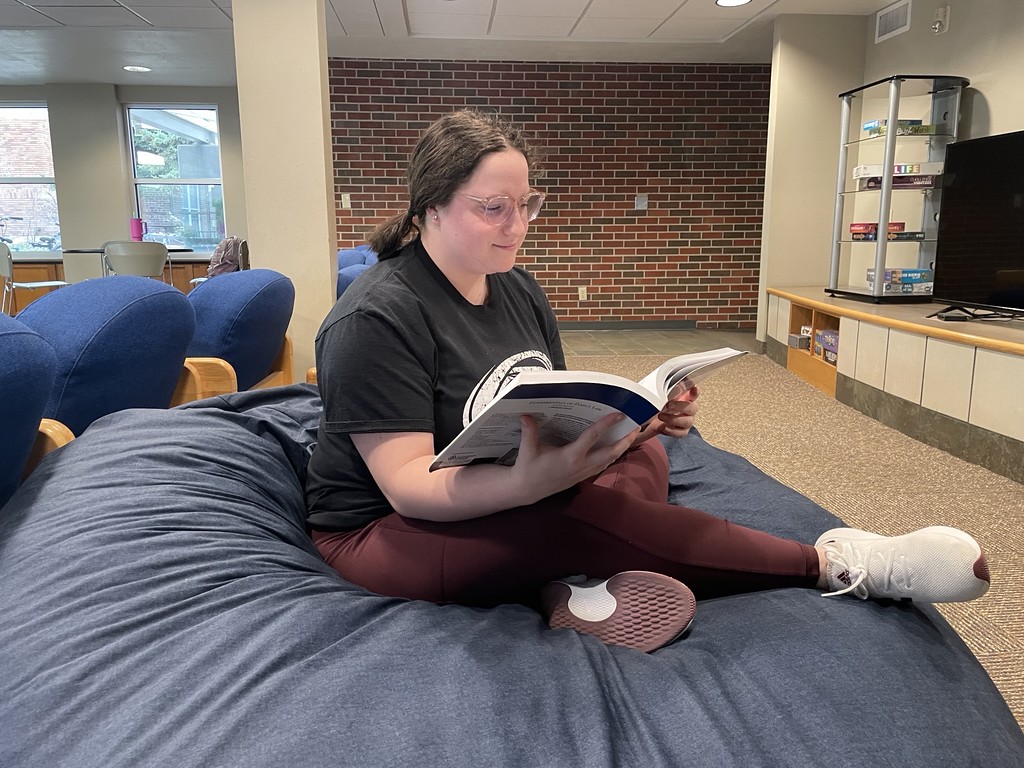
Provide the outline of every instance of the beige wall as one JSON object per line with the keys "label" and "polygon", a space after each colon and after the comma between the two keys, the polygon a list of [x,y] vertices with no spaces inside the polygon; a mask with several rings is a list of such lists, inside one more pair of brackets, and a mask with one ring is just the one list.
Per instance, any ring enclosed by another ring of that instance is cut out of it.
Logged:
{"label": "beige wall", "polygon": [[1021,96],[1021,86],[1024,81],[1024,2],[1020,0],[944,0],[950,7],[948,32],[937,35],[930,30],[934,9],[939,3],[929,4],[919,0],[912,5],[911,30],[876,45],[872,37],[867,41],[864,83],[898,73],[958,75],[968,78],[972,85],[965,93],[961,123],[961,139],[992,135],[1024,129],[1024,100]]}
{"label": "beige wall", "polygon": [[758,312],[757,339],[765,339],[767,311],[764,289],[769,286],[827,284],[835,196],[839,127],[838,93],[857,85],[863,71],[865,24],[862,17],[830,16],[783,16],[776,22],[773,54],[760,275],[762,300]]}
{"label": "beige wall", "polygon": [[1019,93],[1024,74],[1024,2],[1020,0],[945,0],[951,6],[949,31],[938,36],[930,30],[935,4],[913,3],[910,31],[877,44],[874,40],[874,17],[783,16],[776,23],[762,252],[761,301],[759,305],[757,338],[764,341],[767,327],[767,286],[825,286],[827,282],[839,147],[839,93],[894,74],[941,74],[963,76],[972,81],[962,103],[961,140],[1024,129],[1024,102]]}

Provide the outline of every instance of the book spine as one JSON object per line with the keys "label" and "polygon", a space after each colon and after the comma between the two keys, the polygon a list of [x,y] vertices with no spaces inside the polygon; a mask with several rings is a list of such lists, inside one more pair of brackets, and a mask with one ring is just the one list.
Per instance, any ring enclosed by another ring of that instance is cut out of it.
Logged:
{"label": "book spine", "polygon": [[[854,222],[850,224],[850,233],[876,233],[878,229],[878,222]],[[906,227],[905,222],[895,221],[888,222],[888,232],[900,232],[905,231]]]}
{"label": "book spine", "polygon": [[[923,175],[897,176],[892,177],[892,185],[894,189],[926,189],[935,188],[940,183],[941,175]],[[872,190],[881,189],[883,180],[879,175],[858,179],[857,190]]]}
{"label": "book spine", "polygon": [[[934,135],[938,133],[938,126],[933,124],[916,124],[912,125],[898,125],[896,131],[897,135]],[[882,125],[867,130],[868,136],[870,137],[886,135],[887,130],[887,126]]]}
{"label": "book spine", "polygon": [[[933,279],[933,272],[931,269],[919,268],[897,268],[884,270],[884,278],[883,282],[887,284],[918,283],[930,283]],[[871,284],[874,280],[875,272],[874,268],[868,268],[866,272],[867,281]]]}
{"label": "book spine", "polygon": [[[883,118],[866,121],[863,125],[863,130],[867,131],[883,127],[887,125],[887,119]],[[896,122],[898,126],[918,126],[923,124],[923,120],[917,119],[900,119]]]}
{"label": "book spine", "polygon": [[[925,239],[925,233],[922,231],[900,231],[900,232],[888,232],[886,239],[890,241],[921,241]],[[875,241],[878,239],[877,232],[856,232],[851,234],[851,239],[857,241]]]}
{"label": "book spine", "polygon": [[[943,170],[943,163],[939,161],[893,164],[893,176],[932,174],[941,174]],[[853,178],[860,178],[881,176],[883,172],[882,164],[857,165],[853,171]]]}

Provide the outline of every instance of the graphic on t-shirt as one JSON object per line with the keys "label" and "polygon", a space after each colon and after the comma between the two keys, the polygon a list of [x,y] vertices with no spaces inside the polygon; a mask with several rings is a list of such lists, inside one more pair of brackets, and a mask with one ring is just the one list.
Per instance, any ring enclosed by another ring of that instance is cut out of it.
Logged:
{"label": "graphic on t-shirt", "polygon": [[511,382],[522,372],[528,370],[552,370],[553,366],[549,358],[543,351],[529,350],[512,355],[496,365],[487,373],[473,389],[466,401],[463,414],[463,423],[464,427],[486,407],[500,390]]}

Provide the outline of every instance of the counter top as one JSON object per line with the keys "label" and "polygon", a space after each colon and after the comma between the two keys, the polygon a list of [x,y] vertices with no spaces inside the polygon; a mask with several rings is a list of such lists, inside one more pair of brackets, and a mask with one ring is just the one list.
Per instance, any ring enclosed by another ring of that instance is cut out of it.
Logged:
{"label": "counter top", "polygon": [[895,303],[877,303],[831,296],[820,286],[767,288],[767,293],[840,317],[847,317],[913,333],[1016,355],[1024,355],[1024,319],[997,321],[974,320],[959,322],[944,321],[927,315],[945,308],[947,305],[933,302]]}
{"label": "counter top", "polygon": [[[60,264],[63,260],[63,255],[59,252],[12,252],[13,263]],[[169,256],[171,263],[208,263],[210,259],[210,253],[190,252],[177,253],[171,252]],[[70,253],[71,256],[90,255]]]}

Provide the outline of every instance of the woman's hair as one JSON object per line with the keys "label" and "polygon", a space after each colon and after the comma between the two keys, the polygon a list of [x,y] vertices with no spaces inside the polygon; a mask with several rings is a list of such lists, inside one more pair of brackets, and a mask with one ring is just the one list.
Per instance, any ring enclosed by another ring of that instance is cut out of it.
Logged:
{"label": "woman's hair", "polygon": [[455,112],[437,120],[426,128],[413,150],[406,173],[409,192],[409,203],[406,211],[382,222],[366,239],[381,260],[393,256],[419,227],[428,207],[446,204],[458,188],[469,178],[485,155],[510,149],[517,150],[525,156],[531,173],[536,170],[539,159],[538,151],[530,145],[521,130],[492,113],[466,109]]}

